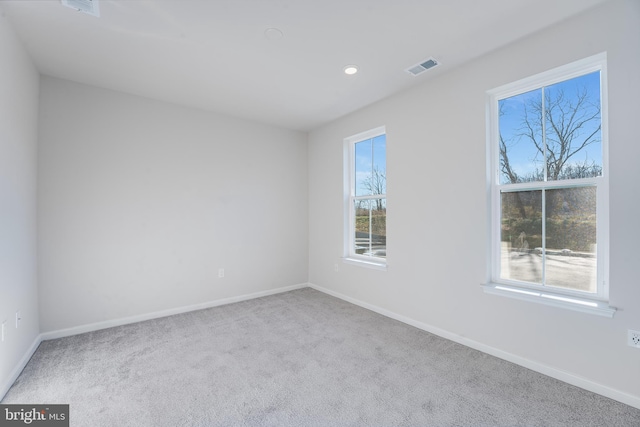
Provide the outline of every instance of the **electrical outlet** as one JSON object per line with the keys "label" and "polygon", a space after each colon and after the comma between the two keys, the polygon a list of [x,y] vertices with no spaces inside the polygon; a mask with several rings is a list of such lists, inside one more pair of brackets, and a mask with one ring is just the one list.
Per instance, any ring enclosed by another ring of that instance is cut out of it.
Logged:
{"label": "electrical outlet", "polygon": [[640,348],[640,332],[638,331],[628,330],[628,345],[632,347]]}
{"label": "electrical outlet", "polygon": [[1,341],[3,342],[5,341],[6,331],[6,320],[2,322],[1,327]]}
{"label": "electrical outlet", "polygon": [[334,263],[334,268],[335,272],[339,272],[339,265],[337,262],[335,265]]}
{"label": "electrical outlet", "polygon": [[21,316],[19,309],[18,311],[16,311],[15,321],[15,325],[16,329],[20,326],[20,323],[22,319]]}
{"label": "electrical outlet", "polygon": [[225,272],[223,268],[220,268],[218,271],[218,278],[224,278]]}

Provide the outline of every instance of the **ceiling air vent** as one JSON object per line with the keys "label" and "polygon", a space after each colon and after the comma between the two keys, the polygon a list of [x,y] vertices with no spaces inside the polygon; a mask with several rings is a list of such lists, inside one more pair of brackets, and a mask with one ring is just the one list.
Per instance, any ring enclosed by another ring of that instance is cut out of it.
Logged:
{"label": "ceiling air vent", "polygon": [[63,5],[73,9],[96,17],[100,17],[98,0],[61,0]]}
{"label": "ceiling air vent", "polygon": [[415,65],[405,70],[409,73],[414,76],[416,76],[431,68],[432,68],[438,65],[438,63],[435,59],[431,58],[430,58],[425,61]]}

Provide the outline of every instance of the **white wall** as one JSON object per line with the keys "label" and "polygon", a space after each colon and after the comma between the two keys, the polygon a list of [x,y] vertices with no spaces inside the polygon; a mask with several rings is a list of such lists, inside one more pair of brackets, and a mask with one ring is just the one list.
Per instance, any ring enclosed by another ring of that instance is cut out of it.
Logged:
{"label": "white wall", "polygon": [[[640,144],[637,129],[640,93],[640,3],[635,0],[614,1],[480,58],[434,80],[424,75],[425,83],[416,89],[395,96],[309,133],[310,282],[339,294],[495,350],[572,377],[594,384],[600,391],[609,389],[633,404],[640,406],[640,351],[626,345],[627,329],[640,330],[640,285],[639,280]],[[486,90],[604,51],[608,52],[610,132],[611,202],[611,247],[610,302],[620,310],[611,319],[485,294],[479,285],[487,280],[487,210],[485,185],[486,133],[485,106]],[[343,245],[342,204],[343,138],[382,125],[387,128],[388,224],[388,271],[383,272],[341,263]],[[340,271],[334,272],[334,263],[339,263]]]}
{"label": "white wall", "polygon": [[[0,248],[0,323],[6,320],[7,332],[4,342],[0,342],[0,398],[18,373],[14,371],[39,335],[37,298],[36,243],[36,154],[37,132],[38,94],[39,77],[35,68],[5,17],[0,14]],[[15,329],[15,313],[19,309],[23,319],[19,328]]]}
{"label": "white wall", "polygon": [[[43,333],[204,303],[307,282],[307,155],[306,134],[280,129],[44,76],[41,81],[38,197],[40,325]],[[225,268],[225,278],[218,279],[218,268]]]}

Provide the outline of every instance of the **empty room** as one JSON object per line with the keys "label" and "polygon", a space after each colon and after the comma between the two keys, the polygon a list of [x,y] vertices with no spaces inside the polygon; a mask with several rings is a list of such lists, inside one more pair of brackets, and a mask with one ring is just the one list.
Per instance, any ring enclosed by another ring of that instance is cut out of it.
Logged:
{"label": "empty room", "polygon": [[0,13],[0,425],[163,426],[640,426],[640,136],[640,0],[342,0],[1,0]]}

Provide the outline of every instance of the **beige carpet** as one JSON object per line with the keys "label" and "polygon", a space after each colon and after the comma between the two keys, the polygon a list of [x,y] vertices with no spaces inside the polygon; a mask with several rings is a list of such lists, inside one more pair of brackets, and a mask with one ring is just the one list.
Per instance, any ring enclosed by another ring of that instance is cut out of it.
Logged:
{"label": "beige carpet", "polygon": [[433,335],[307,288],[244,302],[71,337],[43,342],[2,403],[70,403],[71,426],[488,426],[640,426],[640,410],[572,386]]}

